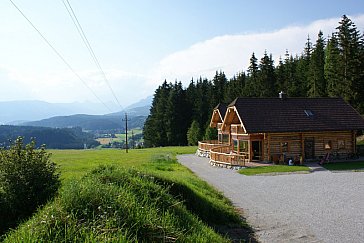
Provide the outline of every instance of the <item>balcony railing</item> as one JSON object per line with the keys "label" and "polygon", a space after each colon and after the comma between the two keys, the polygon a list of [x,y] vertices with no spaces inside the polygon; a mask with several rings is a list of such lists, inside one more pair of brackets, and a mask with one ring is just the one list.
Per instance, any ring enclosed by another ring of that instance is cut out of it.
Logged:
{"label": "balcony railing", "polygon": [[213,164],[223,165],[234,166],[245,166],[245,162],[249,160],[249,154],[247,153],[242,153],[236,154],[238,153],[233,153],[231,149],[231,146],[227,145],[221,145],[223,146],[216,147],[210,150],[210,163]]}
{"label": "balcony railing", "polygon": [[210,150],[214,148],[222,145],[222,143],[220,141],[216,140],[207,140],[203,141],[199,141],[198,144],[198,148],[197,152],[198,156],[205,157],[210,157]]}

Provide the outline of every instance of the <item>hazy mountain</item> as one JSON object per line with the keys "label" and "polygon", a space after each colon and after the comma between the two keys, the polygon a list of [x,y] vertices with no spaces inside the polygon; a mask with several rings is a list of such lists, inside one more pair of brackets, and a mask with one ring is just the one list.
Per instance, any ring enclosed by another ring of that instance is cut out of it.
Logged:
{"label": "hazy mountain", "polygon": [[[63,116],[75,114],[103,114],[108,113],[103,104],[93,103],[81,103],[77,102],[73,103],[50,103],[42,101],[35,101],[14,101],[0,102],[0,124],[12,124],[16,125],[22,123],[26,121],[38,120],[48,118],[54,116]],[[111,103],[107,104],[110,108],[113,107]]]}
{"label": "hazy mountain", "polygon": [[124,117],[126,111],[128,115],[128,128],[130,129],[138,127],[143,127],[146,119],[149,114],[150,105],[148,106],[131,108],[120,112],[103,115],[91,115],[79,114],[67,116],[57,116],[41,120],[21,123],[19,125],[27,126],[31,126],[59,128],[63,128],[80,127],[85,130],[90,130],[94,131],[99,130],[125,130],[125,122],[121,121],[125,118]]}
{"label": "hazy mountain", "polygon": [[125,108],[125,110],[130,110],[134,108],[141,107],[146,107],[146,106],[150,107],[152,105],[153,97],[154,96],[148,96],[148,97],[130,105]]}

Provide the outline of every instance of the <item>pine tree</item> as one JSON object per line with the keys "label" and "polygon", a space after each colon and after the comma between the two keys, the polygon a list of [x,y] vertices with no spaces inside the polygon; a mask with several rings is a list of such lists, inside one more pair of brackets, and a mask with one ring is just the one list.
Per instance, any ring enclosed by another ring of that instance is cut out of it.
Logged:
{"label": "pine tree", "polygon": [[343,98],[347,101],[355,106],[359,106],[358,96],[360,96],[358,92],[362,92],[362,90],[357,90],[360,86],[362,75],[360,55],[361,49],[360,39],[360,35],[354,23],[345,15],[343,15],[342,20],[338,23],[341,24],[337,27],[338,45],[340,52],[341,59],[340,66],[340,72],[343,79],[344,86],[345,88],[342,92]]}
{"label": "pine tree", "polygon": [[257,59],[255,56],[254,51],[250,59],[250,64],[247,71],[248,72],[247,83],[246,81],[245,91],[244,89],[245,94],[244,95],[248,97],[258,97],[261,89],[261,87],[259,87],[258,78],[258,68]]}
{"label": "pine tree", "polygon": [[275,92],[276,94],[274,87],[276,77],[275,76],[274,63],[271,53],[269,57],[266,52],[267,51],[265,51],[264,55],[260,62],[259,67],[259,71],[257,80],[258,86],[262,88],[261,89],[259,93],[259,97],[272,97],[276,95]]}
{"label": "pine tree", "polygon": [[338,47],[338,41],[335,34],[332,34],[331,38],[328,40],[327,45],[325,51],[325,62],[324,71],[325,77],[327,84],[327,93],[329,97],[337,97],[341,96],[342,92],[345,88],[344,86],[343,79],[341,76],[340,69],[340,51]]}
{"label": "pine tree", "polygon": [[188,145],[197,145],[198,142],[201,138],[200,126],[199,126],[198,122],[194,120],[191,125],[189,129],[188,130],[187,135]]}
{"label": "pine tree", "polygon": [[313,51],[310,60],[307,83],[308,87],[308,94],[307,92],[308,97],[322,97],[327,96],[326,87],[326,82],[324,73],[325,57],[325,53],[324,49],[325,47],[325,43],[322,31],[319,31],[317,40]]}

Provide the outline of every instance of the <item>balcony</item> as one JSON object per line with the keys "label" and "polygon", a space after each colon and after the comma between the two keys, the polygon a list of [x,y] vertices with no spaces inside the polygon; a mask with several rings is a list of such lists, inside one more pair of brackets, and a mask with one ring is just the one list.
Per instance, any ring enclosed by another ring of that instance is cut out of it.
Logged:
{"label": "balcony", "polygon": [[210,164],[214,165],[223,166],[238,166],[245,167],[247,162],[249,161],[249,153],[233,153],[231,149],[231,146],[227,145],[221,145],[221,146],[211,149],[210,154]]}
{"label": "balcony", "polygon": [[198,142],[198,146],[197,155],[201,157],[210,157],[210,151],[211,149],[222,145],[222,143],[217,140],[207,140],[203,141],[200,141]]}

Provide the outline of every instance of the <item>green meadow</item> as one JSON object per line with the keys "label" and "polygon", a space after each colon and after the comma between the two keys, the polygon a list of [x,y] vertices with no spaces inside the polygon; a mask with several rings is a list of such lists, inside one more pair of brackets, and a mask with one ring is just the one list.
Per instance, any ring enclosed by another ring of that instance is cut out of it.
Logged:
{"label": "green meadow", "polygon": [[[56,198],[43,207],[31,218],[3,237],[4,242],[159,242],[229,242],[238,240],[247,241],[251,239],[252,231],[234,208],[229,200],[220,193],[196,176],[188,169],[177,162],[176,155],[196,152],[196,147],[167,147],[146,149],[130,150],[128,154],[123,150],[111,149],[89,150],[49,150],[52,154],[52,160],[60,166],[62,186]],[[229,236],[229,232],[234,232],[234,237]]]}

